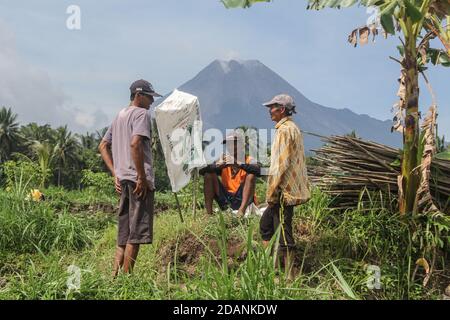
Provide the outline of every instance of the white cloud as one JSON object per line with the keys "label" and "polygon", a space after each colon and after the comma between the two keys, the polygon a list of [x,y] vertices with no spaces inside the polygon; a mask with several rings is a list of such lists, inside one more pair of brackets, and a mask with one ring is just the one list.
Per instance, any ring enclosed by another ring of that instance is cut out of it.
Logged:
{"label": "white cloud", "polygon": [[19,114],[19,121],[23,123],[36,122],[40,124],[50,123],[53,127],[68,124],[71,129],[77,131],[91,129],[99,129],[95,126],[98,124],[97,117],[103,122],[105,122],[105,114],[98,110],[90,113],[71,107],[71,99],[63,90],[60,86],[51,81],[50,75],[46,71],[31,64],[21,57],[17,51],[14,33],[0,20],[0,106],[11,107],[14,113]]}
{"label": "white cloud", "polygon": [[80,113],[77,113],[75,118],[75,122],[79,125],[86,128],[89,128],[93,126],[95,122],[95,117],[91,114],[86,113],[82,112],[78,112]]}
{"label": "white cloud", "polygon": [[234,50],[230,50],[225,53],[224,60],[236,60],[240,58],[241,56],[239,52]]}

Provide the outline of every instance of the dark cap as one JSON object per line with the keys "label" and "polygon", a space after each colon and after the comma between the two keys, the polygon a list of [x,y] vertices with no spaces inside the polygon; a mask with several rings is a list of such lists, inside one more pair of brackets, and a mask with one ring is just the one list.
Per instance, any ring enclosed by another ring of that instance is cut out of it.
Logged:
{"label": "dark cap", "polygon": [[145,80],[141,79],[132,83],[130,87],[131,94],[140,93],[141,93],[149,95],[156,97],[161,97],[161,95],[155,92],[151,83]]}

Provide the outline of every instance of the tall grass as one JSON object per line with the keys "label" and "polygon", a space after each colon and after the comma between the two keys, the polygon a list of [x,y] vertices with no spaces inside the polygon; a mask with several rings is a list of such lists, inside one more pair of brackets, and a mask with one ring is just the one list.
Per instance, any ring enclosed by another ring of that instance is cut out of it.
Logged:
{"label": "tall grass", "polygon": [[41,251],[45,253],[55,249],[66,250],[80,250],[88,246],[93,243],[94,238],[97,227],[96,225],[89,226],[86,217],[73,215],[65,211],[58,213],[46,203],[38,203],[26,200],[22,197],[18,198],[16,194],[10,194],[0,193],[0,250],[18,253],[35,253]]}

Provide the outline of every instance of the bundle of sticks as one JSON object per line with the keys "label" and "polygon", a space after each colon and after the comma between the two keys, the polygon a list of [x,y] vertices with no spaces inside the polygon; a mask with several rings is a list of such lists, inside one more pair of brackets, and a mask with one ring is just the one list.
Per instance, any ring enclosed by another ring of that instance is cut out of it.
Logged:
{"label": "bundle of sticks", "polygon": [[[398,191],[397,179],[400,174],[400,150],[377,143],[349,136],[338,136],[320,137],[325,142],[324,146],[317,150],[312,150],[316,153],[307,169],[311,182],[334,199],[332,205],[336,208],[347,208],[356,207],[360,201],[361,196],[370,198],[370,192],[380,193],[380,191],[391,200],[395,201]],[[437,207],[442,211],[449,211],[450,204],[446,203],[450,195],[450,161],[434,159],[431,166],[430,194]]]}

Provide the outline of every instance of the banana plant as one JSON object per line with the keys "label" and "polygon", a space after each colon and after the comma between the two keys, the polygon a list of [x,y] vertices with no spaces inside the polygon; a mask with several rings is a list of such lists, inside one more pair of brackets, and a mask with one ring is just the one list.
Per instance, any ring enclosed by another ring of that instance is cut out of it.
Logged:
{"label": "banana plant", "polygon": [[[425,71],[428,63],[450,67],[450,0],[308,0],[307,9],[318,10],[329,8],[341,9],[357,5],[376,8],[379,13],[379,27],[376,23],[353,30],[348,39],[350,43],[356,46],[359,38],[359,44],[366,44],[371,32],[375,37],[381,28],[385,37],[401,33],[399,50],[401,58],[395,60],[401,65],[400,86],[397,94],[401,99],[396,105],[393,129],[403,133],[403,150],[401,174],[399,178],[399,209],[402,214],[417,212],[417,195],[421,177],[420,172],[416,169],[420,164],[420,146],[419,73]],[[270,2],[270,0],[246,1],[231,1],[223,0],[224,5],[228,8],[247,8],[257,2]],[[443,48],[431,48],[430,41],[438,39]]]}
{"label": "banana plant", "polygon": [[270,0],[222,0],[221,2],[223,3],[226,8],[239,8],[237,7],[244,8],[248,8],[254,4],[258,2],[270,2]]}

